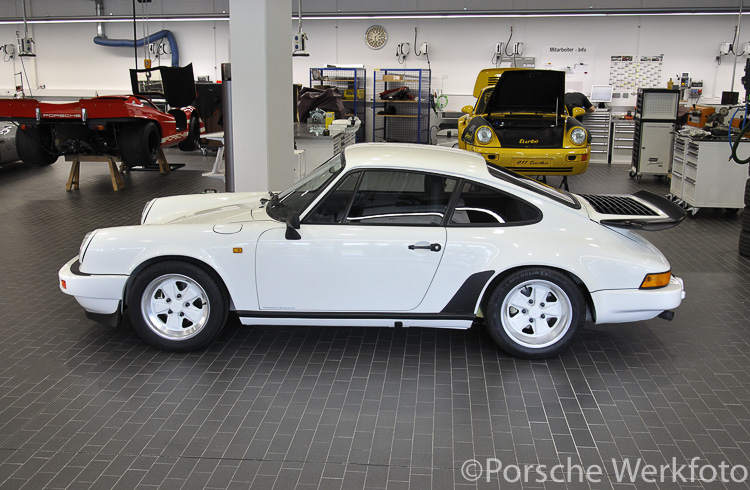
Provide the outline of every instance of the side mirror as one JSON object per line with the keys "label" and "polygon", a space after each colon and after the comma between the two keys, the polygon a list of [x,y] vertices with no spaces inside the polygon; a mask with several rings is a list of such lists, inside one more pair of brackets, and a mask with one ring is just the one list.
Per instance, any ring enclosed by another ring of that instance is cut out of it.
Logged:
{"label": "side mirror", "polygon": [[578,117],[583,115],[586,113],[585,109],[584,109],[580,107],[574,107],[572,111],[572,117],[574,118],[578,118]]}
{"label": "side mirror", "polygon": [[299,215],[296,211],[287,218],[286,223],[286,229],[285,238],[288,240],[297,240],[301,239],[301,236],[297,230],[301,229],[300,228],[300,220]]}
{"label": "side mirror", "polygon": [[469,105],[467,105],[462,107],[461,112],[465,114],[470,114],[473,110],[473,106]]}

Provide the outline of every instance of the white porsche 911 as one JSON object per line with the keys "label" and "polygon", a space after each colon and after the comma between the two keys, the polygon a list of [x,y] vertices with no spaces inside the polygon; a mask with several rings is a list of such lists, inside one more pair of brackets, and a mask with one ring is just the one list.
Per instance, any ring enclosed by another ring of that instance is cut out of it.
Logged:
{"label": "white porsche 911", "polygon": [[560,191],[506,170],[488,166],[481,156],[461,150],[419,145],[365,144],[351,146],[284,192],[208,194],[158,198],[146,203],[139,226],[96,229],[85,236],[78,254],[58,272],[62,291],[75,297],[92,320],[118,326],[126,311],[139,335],[161,350],[186,351],[201,348],[217,338],[232,311],[246,324],[467,328],[482,316],[493,339],[508,353],[527,359],[554,356],[573,342],[587,318],[595,324],[641,321],[659,316],[670,320],[684,296],[682,280],[672,275],[669,263],[658,249],[632,230],[658,230],[678,224],[685,217],[682,208],[661,197],[642,191],[634,195],[576,195]]}

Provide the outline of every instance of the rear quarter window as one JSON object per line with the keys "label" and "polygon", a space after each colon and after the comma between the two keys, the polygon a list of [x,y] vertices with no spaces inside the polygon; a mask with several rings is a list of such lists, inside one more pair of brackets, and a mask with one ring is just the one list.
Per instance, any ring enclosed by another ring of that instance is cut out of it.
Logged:
{"label": "rear quarter window", "polygon": [[541,220],[542,214],[539,209],[527,202],[517,197],[487,186],[467,181],[463,185],[450,220],[449,225],[454,226],[510,226],[536,223]]}

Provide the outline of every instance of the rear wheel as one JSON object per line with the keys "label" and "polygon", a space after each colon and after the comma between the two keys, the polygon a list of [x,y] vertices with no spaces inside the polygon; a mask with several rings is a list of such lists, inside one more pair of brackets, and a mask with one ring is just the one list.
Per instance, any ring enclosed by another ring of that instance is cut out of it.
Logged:
{"label": "rear wheel", "polygon": [[739,254],[745,257],[750,257],[750,231],[741,231],[739,239]]}
{"label": "rear wheel", "polygon": [[119,145],[120,155],[126,167],[135,167],[139,166],[148,167],[156,166],[159,150],[161,146],[161,137],[157,125],[152,121],[131,123],[123,127],[120,137]]}
{"label": "rear wheel", "polygon": [[746,206],[745,206],[741,214],[741,227],[742,231],[750,232],[750,207]]}
{"label": "rear wheel", "polygon": [[530,268],[515,272],[502,281],[491,294],[486,308],[489,333],[502,349],[515,356],[528,359],[537,359],[555,356],[570,345],[580,332],[585,320],[585,303],[581,290],[572,280],[563,274],[554,270],[543,268]]}
{"label": "rear wheel", "polygon": [[186,140],[178,143],[178,148],[183,151],[193,151],[199,149],[200,145],[200,124],[197,117],[192,116],[188,128],[188,136]]}
{"label": "rear wheel", "polygon": [[128,302],[129,313],[135,329],[140,336],[150,344],[160,349],[179,352],[191,351],[206,346],[218,336],[226,323],[228,315],[228,299],[222,287],[206,270],[192,263],[177,261],[165,261],[146,268],[136,277],[132,285]]}
{"label": "rear wheel", "polygon": [[51,133],[49,128],[39,128],[34,128],[18,129],[15,138],[16,150],[21,160],[25,163],[38,166],[43,166],[51,164],[55,162],[59,156],[58,152],[48,150],[53,147]]}

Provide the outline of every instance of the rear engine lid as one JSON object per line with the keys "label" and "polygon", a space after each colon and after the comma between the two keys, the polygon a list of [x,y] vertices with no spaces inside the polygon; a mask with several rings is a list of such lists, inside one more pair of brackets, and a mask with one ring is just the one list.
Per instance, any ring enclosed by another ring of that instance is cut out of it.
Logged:
{"label": "rear engine lid", "polygon": [[640,191],[633,195],[598,195],[576,194],[587,209],[590,219],[604,225],[619,228],[627,228],[654,231],[667,229],[677,225],[685,218],[685,210],[676,204],[662,197],[647,191]]}
{"label": "rear engine lid", "polygon": [[565,118],[566,113],[564,104],[565,86],[565,75],[563,71],[543,70],[514,70],[503,72],[496,85],[484,110],[485,114],[506,113],[517,113],[556,114]]}

